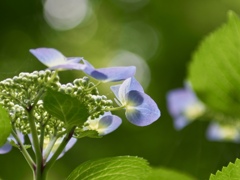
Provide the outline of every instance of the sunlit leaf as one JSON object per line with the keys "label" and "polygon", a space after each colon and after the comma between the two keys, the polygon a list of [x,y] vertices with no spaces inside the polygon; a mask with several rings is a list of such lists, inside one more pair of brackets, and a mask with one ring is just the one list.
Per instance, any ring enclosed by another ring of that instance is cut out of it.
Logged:
{"label": "sunlit leaf", "polygon": [[68,180],[91,180],[95,179],[100,180],[136,180],[136,179],[140,180],[144,180],[148,176],[150,172],[150,168],[147,161],[141,158],[135,157],[125,156],[121,156],[123,157],[118,157],[106,158],[98,160],[92,161],[88,161],[82,164],[75,169],[70,175],[67,179]]}
{"label": "sunlit leaf", "polygon": [[63,121],[69,126],[81,125],[82,124],[88,119],[89,114],[86,105],[80,101],[78,99],[66,94],[64,94],[60,92],[49,89],[48,90],[44,98],[44,106],[48,113]]}
{"label": "sunlit leaf", "polygon": [[4,144],[6,141],[6,140],[10,134],[11,130],[10,118],[9,115],[6,110],[1,107],[3,106],[0,106],[0,146]]}
{"label": "sunlit leaf", "polygon": [[223,167],[222,170],[223,171],[217,171],[216,175],[211,174],[210,179],[211,180],[239,180],[240,178],[240,160],[238,159],[237,158],[234,164],[230,162],[227,167]]}
{"label": "sunlit leaf", "polygon": [[189,75],[188,77],[192,84],[193,88],[201,100],[211,109],[217,112],[222,112],[226,115],[230,115],[234,117],[239,117],[240,113],[239,108],[240,110],[240,21],[237,15],[233,12],[229,12],[228,22],[207,37],[202,43],[199,48],[195,53],[192,61],[189,67]]}

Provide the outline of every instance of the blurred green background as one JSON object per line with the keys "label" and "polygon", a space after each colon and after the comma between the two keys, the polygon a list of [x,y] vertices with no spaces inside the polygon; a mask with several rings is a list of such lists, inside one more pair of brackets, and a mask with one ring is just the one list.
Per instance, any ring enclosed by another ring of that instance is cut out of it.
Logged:
{"label": "blurred green background", "polygon": [[[240,154],[239,144],[230,143],[210,142],[206,139],[205,131],[207,126],[207,122],[194,122],[181,131],[176,131],[173,126],[173,121],[166,108],[166,93],[170,90],[183,86],[188,64],[194,51],[205,36],[225,22],[228,9],[240,14],[240,0],[234,0],[106,0],[26,0],[22,1],[16,0],[1,0],[0,7],[0,80],[17,75],[21,72],[30,72],[47,68],[29,54],[29,49],[41,47],[52,47],[57,49],[67,56],[82,56],[96,67],[103,67],[115,65],[137,65],[137,78],[143,85],[146,91],[157,103],[162,113],[161,119],[147,127],[136,127],[128,122],[125,118],[123,112],[118,112],[124,121],[118,130],[100,139],[82,139],[62,158],[58,161],[50,172],[49,179],[64,180],[75,167],[86,160],[113,156],[128,155],[144,157],[152,166],[170,168],[191,175],[197,179],[208,179],[210,173],[214,173],[223,166],[227,165],[229,161],[233,162]],[[21,179],[25,180],[32,179],[32,174],[21,154],[17,149],[13,149],[10,153],[0,156],[0,178],[8,180]],[[62,83],[70,82],[75,78],[84,76],[81,72],[73,71],[60,73]],[[99,89],[109,97],[113,97],[108,85]]]}

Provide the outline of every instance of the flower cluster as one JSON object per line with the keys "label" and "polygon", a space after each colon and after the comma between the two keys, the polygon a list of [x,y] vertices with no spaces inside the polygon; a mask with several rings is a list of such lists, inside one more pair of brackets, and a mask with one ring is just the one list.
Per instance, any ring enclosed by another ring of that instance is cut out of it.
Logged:
{"label": "flower cluster", "polygon": [[[136,69],[134,66],[124,67],[95,68],[87,61],[80,57],[67,58],[61,53],[55,49],[49,48],[30,49],[30,51],[37,59],[49,68],[43,71],[35,71],[32,73],[21,73],[17,76],[5,80],[0,82],[0,103],[10,113],[12,128],[12,136],[7,140],[15,143],[20,149],[26,146],[24,140],[25,136],[29,137],[33,149],[37,154],[39,151],[37,145],[40,145],[43,159],[45,163],[49,161],[55,156],[59,158],[69,149],[73,146],[77,138],[86,137],[100,137],[109,134],[118,128],[122,122],[122,119],[110,112],[121,109],[125,110],[127,119],[133,124],[139,126],[146,126],[156,121],[160,116],[160,111],[154,101],[144,91],[142,87],[134,77]],[[57,92],[69,97],[76,99],[84,108],[85,113],[88,117],[84,123],[75,123],[69,128],[69,124],[57,116],[47,109],[45,99],[46,93],[49,91]],[[78,70],[82,71],[89,77],[85,77],[75,80],[71,83],[61,84],[58,72],[64,70]],[[96,87],[102,83],[121,81],[124,83],[110,87],[116,97],[116,101],[119,107],[114,107],[113,102],[104,95],[101,95]],[[0,149],[0,153],[5,153],[10,150],[11,146],[7,143]],[[98,81],[97,83],[90,82],[89,76]],[[57,151],[62,148],[61,154]],[[61,147],[65,142],[65,148]],[[53,154],[58,152],[58,155]]]}
{"label": "flower cluster", "polygon": [[174,121],[174,127],[178,130],[180,130],[186,126],[190,123],[202,117],[206,119],[211,121],[207,130],[206,135],[209,140],[214,141],[231,141],[236,143],[240,143],[240,128],[238,120],[228,117],[214,113],[211,113],[207,108],[199,99],[191,88],[189,84],[182,88],[171,90],[167,95],[167,102],[169,113],[173,117]]}
{"label": "flower cluster", "polygon": [[179,130],[183,128],[191,122],[195,120],[199,117],[204,114],[206,109],[204,104],[199,100],[189,85],[186,85],[186,87],[173,90],[170,91],[167,95],[167,103],[169,112],[172,116],[174,119],[174,124],[175,128]]}
{"label": "flower cluster", "polygon": [[117,67],[103,68],[95,69],[89,62],[85,60],[81,57],[67,58],[57,50],[50,48],[40,48],[36,49],[31,49],[30,52],[36,57],[44,64],[50,68],[48,69],[63,70],[74,69],[81,70],[90,76],[101,82],[113,82],[125,80],[121,85],[110,87],[120,102],[120,106],[126,110],[126,116],[129,121],[134,124],[140,126],[145,126],[150,124],[157,120],[160,116],[160,111],[157,106],[155,102],[145,93],[142,87],[133,76],[134,76],[136,69],[134,66],[124,67]]}
{"label": "flower cluster", "polygon": [[239,123],[235,124],[229,124],[223,123],[211,122],[207,130],[207,137],[209,140],[216,141],[231,141],[236,143],[240,143],[240,128]]}

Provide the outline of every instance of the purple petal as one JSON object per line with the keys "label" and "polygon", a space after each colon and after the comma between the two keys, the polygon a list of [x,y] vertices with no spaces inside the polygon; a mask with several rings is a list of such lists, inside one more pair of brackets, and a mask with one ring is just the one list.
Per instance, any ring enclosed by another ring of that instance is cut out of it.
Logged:
{"label": "purple petal", "polygon": [[190,123],[192,121],[187,120],[185,116],[181,115],[179,117],[178,115],[175,119],[174,117],[174,125],[175,129],[180,130],[182,129]]}
{"label": "purple petal", "polygon": [[100,136],[108,134],[114,131],[115,130],[121,125],[122,121],[118,116],[112,115],[105,115],[107,116],[103,116],[99,121],[98,131]]}
{"label": "purple petal", "polygon": [[36,49],[30,49],[30,51],[38,60],[44,64],[49,67],[55,66],[61,64],[66,63],[66,58],[62,53],[55,49],[51,48],[38,48]]}
{"label": "purple petal", "polygon": [[[72,148],[77,141],[77,139],[75,138],[71,138],[67,144],[65,148],[62,152],[58,157],[57,159],[58,159],[62,157],[63,157],[63,156],[66,152]],[[47,159],[47,161],[49,161],[55,152],[51,151]],[[57,140],[57,144],[60,144],[64,139],[64,137],[62,137],[61,140]]]}
{"label": "purple petal", "polygon": [[126,101],[126,97],[128,93],[129,92],[134,90],[135,91],[141,92],[144,93],[144,91],[142,87],[138,81],[133,77],[126,79],[120,86],[118,92],[118,96],[117,96],[119,100],[120,100],[122,104],[126,104],[127,103]]}
{"label": "purple petal", "polygon": [[55,49],[51,48],[39,48],[35,49],[30,49],[30,51],[38,60],[44,64],[49,67],[49,69],[67,70],[71,69],[82,70],[84,69],[85,65],[78,63],[84,58],[80,57],[76,57],[66,58],[62,53]]}
{"label": "purple petal", "polygon": [[121,67],[117,67],[103,68],[95,69],[88,61],[84,60],[83,61],[86,66],[84,70],[83,71],[90,76],[98,80],[105,82],[110,82],[121,81],[133,76],[134,76],[135,72],[136,72],[136,68],[135,66]]}
{"label": "purple petal", "polygon": [[[12,141],[17,144],[17,142],[13,136],[12,135],[11,133],[10,136],[6,139],[9,141],[5,143],[1,148],[0,146],[0,154],[4,154],[9,152],[12,148],[12,145],[8,142]],[[17,134],[22,143],[24,143],[24,135],[18,131],[17,130]]]}
{"label": "purple petal", "polygon": [[140,92],[144,92],[144,90],[140,83],[133,77],[126,79],[122,84],[119,91],[122,91],[119,93],[123,93],[126,94],[130,91],[135,90]]}
{"label": "purple petal", "polygon": [[83,57],[68,57],[67,60],[68,63],[78,63],[83,60]]}
{"label": "purple petal", "polygon": [[113,85],[115,86],[111,86],[110,88],[118,100],[119,98],[119,90],[121,85]]}
{"label": "purple petal", "polygon": [[8,142],[6,143],[2,146],[0,148],[0,154],[5,154],[9,152],[12,148],[11,144],[9,144]]}
{"label": "purple petal", "polygon": [[56,69],[59,70],[72,70],[70,69],[75,70],[83,70],[85,66],[81,64],[77,64],[76,62],[76,64],[72,63],[67,63],[63,64],[55,66],[50,67],[49,69],[56,70]]}
{"label": "purple petal", "polygon": [[63,151],[59,156],[58,159],[62,157],[66,152],[72,148],[77,141],[77,139],[75,138],[71,138]]}
{"label": "purple petal", "polygon": [[[17,131],[17,134],[21,142],[24,144],[25,140],[24,139],[24,135],[19,131]],[[17,143],[14,138],[12,139],[16,142],[14,143]]]}
{"label": "purple petal", "polygon": [[191,104],[194,104],[199,101],[195,95],[191,90],[187,89],[178,89],[170,91],[167,95],[167,101],[168,109],[171,115],[175,117],[178,116],[183,113],[188,106],[191,106]]}
{"label": "purple petal", "polygon": [[156,121],[160,116],[160,111],[157,105],[153,100],[151,97],[146,94],[145,93],[134,90],[131,90],[127,95],[127,102],[126,113],[125,113],[128,120],[132,123],[138,126],[146,126]]}
{"label": "purple petal", "polygon": [[239,131],[236,126],[231,125],[233,126],[225,125],[221,125],[215,122],[214,122],[210,124],[207,130],[207,138],[212,141],[234,141],[232,142],[240,143],[240,136]]}

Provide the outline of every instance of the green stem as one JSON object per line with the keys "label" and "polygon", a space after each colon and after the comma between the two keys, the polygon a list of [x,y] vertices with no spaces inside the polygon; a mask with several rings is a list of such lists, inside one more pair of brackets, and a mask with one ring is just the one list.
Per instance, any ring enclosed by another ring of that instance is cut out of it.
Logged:
{"label": "green stem", "polygon": [[35,180],[41,180],[42,178],[41,179],[42,169],[42,155],[40,147],[40,145],[39,141],[36,127],[33,114],[33,108],[32,110],[33,106],[29,111],[29,121],[31,132],[32,137],[33,147],[35,151],[36,164],[35,175]]}
{"label": "green stem", "polygon": [[[34,178],[36,180],[44,180],[45,178],[43,175],[44,167],[42,155],[42,148],[44,140],[44,128],[41,128],[41,136],[39,141],[38,137],[38,133],[37,130],[33,113],[33,110],[35,106],[39,100],[45,92],[45,88],[42,88],[38,93],[38,94],[35,98],[33,103],[30,107],[26,108],[29,114],[29,122],[31,131],[33,147],[35,151],[36,165],[35,169]],[[55,72],[49,81],[50,82],[57,76],[58,72],[56,70]]]}
{"label": "green stem", "polygon": [[45,125],[41,123],[41,129],[40,140],[40,145],[39,143],[40,147],[41,153],[43,150],[44,139],[45,133]]}
{"label": "green stem", "polygon": [[115,111],[120,110],[126,108],[125,104],[124,106],[115,107],[109,108],[104,109],[107,111]]}
{"label": "green stem", "polygon": [[19,149],[23,155],[30,167],[34,174],[34,170],[36,166],[33,160],[32,159],[32,158],[27,151],[22,142],[17,134],[14,130],[16,129],[14,128],[13,127],[14,131],[13,129],[12,134],[13,136],[17,142],[18,146],[19,144]]}
{"label": "green stem", "polygon": [[50,160],[47,162],[45,167],[44,168],[43,175],[43,179],[46,179],[48,170],[51,168],[56,161],[59,156],[62,152],[71,138],[72,138],[74,131],[76,127],[73,127],[66,135],[56,151],[55,152]]}
{"label": "green stem", "polygon": [[92,90],[101,84],[103,83],[100,81],[98,82],[93,86],[87,89],[86,91],[91,91]]}

